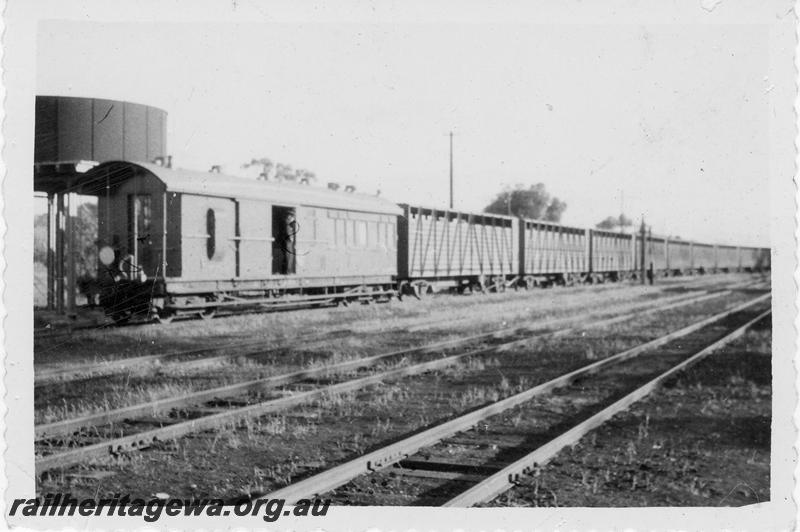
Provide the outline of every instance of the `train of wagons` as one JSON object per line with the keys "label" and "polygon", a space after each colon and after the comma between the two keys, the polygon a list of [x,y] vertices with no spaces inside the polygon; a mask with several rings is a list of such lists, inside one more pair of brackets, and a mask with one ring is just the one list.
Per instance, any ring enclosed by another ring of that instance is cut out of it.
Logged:
{"label": "train of wagons", "polygon": [[85,174],[85,181],[98,197],[98,227],[100,303],[113,319],[120,322],[145,315],[165,322],[182,315],[213,316],[217,310],[243,306],[284,307],[348,303],[424,294],[446,287],[458,291],[496,291],[583,282],[602,282],[634,277],[642,270],[642,256],[653,275],[767,270],[770,266],[770,248],[718,245],[568,226],[538,220],[393,203],[380,197],[304,184],[253,180],[212,173],[188,171],[153,164],[113,161],[100,164]]}

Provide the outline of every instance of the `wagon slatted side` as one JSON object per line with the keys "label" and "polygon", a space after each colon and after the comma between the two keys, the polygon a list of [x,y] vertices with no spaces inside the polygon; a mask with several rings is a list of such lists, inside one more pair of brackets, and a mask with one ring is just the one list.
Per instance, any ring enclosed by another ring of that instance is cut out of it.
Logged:
{"label": "wagon slatted side", "polygon": [[493,276],[517,274],[518,260],[518,221],[511,217],[443,210],[417,206],[401,205],[405,214],[398,224],[399,235],[398,272],[400,277],[406,279],[453,279],[482,275]]}
{"label": "wagon slatted side", "polygon": [[521,273],[527,275],[572,273],[577,274],[588,271],[588,243],[587,230],[581,228],[569,227],[547,222],[528,219],[522,219],[523,231],[521,238]]}
{"label": "wagon slatted side", "polygon": [[668,239],[666,243],[667,249],[667,267],[671,272],[680,273],[686,273],[691,271],[693,267],[692,262],[692,243],[688,241]]}
{"label": "wagon slatted side", "polygon": [[715,270],[717,266],[716,257],[716,250],[714,244],[694,243],[693,246],[693,269],[696,271],[705,271],[710,272]]}
{"label": "wagon slatted side", "polygon": [[634,247],[632,235],[599,230],[591,230],[590,236],[591,240],[590,246],[591,272],[613,272],[630,271],[634,269]]}
{"label": "wagon slatted side", "polygon": [[770,269],[771,263],[771,253],[770,248],[766,248],[748,247],[741,247],[741,265],[744,270],[752,272],[762,272]]}
{"label": "wagon slatted side", "polygon": [[726,271],[738,271],[740,267],[739,247],[726,245],[717,245],[717,268]]}
{"label": "wagon slatted side", "polygon": [[[655,236],[647,236],[645,243],[645,262],[644,267],[649,269],[651,262],[655,272],[666,272],[668,268],[667,243],[666,238]],[[637,236],[634,240],[635,260],[636,269],[641,268],[641,237]]]}

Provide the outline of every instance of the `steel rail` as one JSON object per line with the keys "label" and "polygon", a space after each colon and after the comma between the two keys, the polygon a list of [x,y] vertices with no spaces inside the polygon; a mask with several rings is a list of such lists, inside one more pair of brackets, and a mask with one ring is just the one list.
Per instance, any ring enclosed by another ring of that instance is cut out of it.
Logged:
{"label": "steel rail", "polygon": [[[428,330],[436,327],[442,322],[438,321],[428,322],[417,325],[410,326],[406,330],[410,332],[418,332]],[[751,281],[749,280],[722,287],[720,290],[730,293],[733,290],[749,287],[757,283],[759,281]],[[703,290],[694,290],[686,293],[668,297],[663,299],[665,301],[669,299],[677,299],[683,297],[690,297],[695,294],[709,293],[716,288],[714,287],[710,287]],[[451,321],[456,322],[467,322],[475,319],[472,317],[462,317]],[[678,285],[678,287],[685,287],[688,283]]]}
{"label": "steel rail", "polygon": [[[184,350],[161,354],[146,355],[104,362],[92,362],[66,368],[35,371],[34,383],[35,387],[107,375],[112,375],[133,367],[141,368],[143,366],[167,362],[177,357],[197,355],[214,351],[233,348],[253,347],[265,344],[268,340],[252,340],[224,346],[211,346],[198,349]],[[236,354],[188,361],[184,361],[186,367],[201,367],[206,364],[206,360],[211,364],[240,356],[248,356],[248,354]],[[339,335],[353,333],[351,329],[337,329],[326,333],[317,333],[309,334],[305,340],[311,342],[315,338],[325,338],[331,335]],[[440,320],[435,324],[463,321],[467,318],[459,318],[454,320]],[[682,294],[662,299],[667,300],[690,296],[691,294]],[[399,328],[412,332],[418,330],[417,326]],[[287,345],[269,348],[269,352],[291,346]],[[694,292],[700,295],[708,290]],[[259,351],[252,351],[253,356]],[[733,285],[732,289],[738,285]]]}
{"label": "steel rail", "polygon": [[[395,369],[304,392],[289,392],[286,396],[186,421],[180,422],[114,439],[40,457],[35,461],[36,475],[55,468],[74,465],[94,458],[98,458],[128,450],[134,450],[149,446],[152,442],[172,439],[193,433],[235,423],[310,402],[328,395],[344,393],[361,389],[385,380],[413,375],[444,368],[452,365],[465,358],[506,351],[516,346],[523,345],[539,337],[553,337],[570,333],[574,329],[570,327],[553,332],[535,335],[492,346]],[[623,316],[604,319],[581,327],[585,328],[610,324],[649,312],[663,310],[663,306]]]}
{"label": "steel rail", "polygon": [[729,334],[699,351],[687,359],[671,368],[579,424],[474,486],[446,502],[443,506],[450,507],[468,507],[483,502],[488,502],[517,484],[520,476],[527,473],[550,460],[566,447],[575,444],[585,435],[654,391],[667,380],[718,349],[743,335],[749,328],[771,314],[771,310],[767,310]]}
{"label": "steel rail", "polygon": [[[37,439],[71,434],[83,427],[96,426],[153,414],[169,409],[200,404],[207,401],[232,397],[296,382],[305,379],[339,373],[358,368],[368,367],[386,359],[422,354],[465,345],[472,342],[489,339],[497,339],[517,334],[527,333],[567,324],[579,323],[599,313],[585,313],[581,315],[554,319],[539,323],[534,327],[513,327],[451,340],[433,343],[418,347],[393,351],[316,368],[310,368],[287,373],[194,392],[175,397],[165,398],[70,419],[35,426],[35,435]],[[599,321],[599,325],[584,323],[584,327],[601,326],[632,317],[630,311],[634,310],[639,315],[691,304],[718,297],[729,292],[707,294],[675,296],[622,308],[629,313]],[[570,329],[560,331],[551,331],[553,335],[566,334]],[[664,305],[665,300],[671,304]]]}
{"label": "steel rail", "polygon": [[[420,332],[443,326],[452,326],[458,324],[480,321],[480,316],[471,315],[447,319],[433,320],[426,320],[421,323],[413,324],[404,329],[408,332]],[[710,290],[694,290],[690,292],[664,297],[659,300],[663,301],[671,301],[710,293]],[[497,321],[528,317],[525,311],[518,311],[512,314],[492,316]],[[468,310],[479,311],[484,310],[481,305],[474,305],[478,308]],[[575,304],[573,308],[580,308],[580,304]],[[652,301],[645,301],[642,303],[648,303]],[[618,303],[624,303],[624,299]],[[629,301],[628,305],[632,304]]]}
{"label": "steel rail", "polygon": [[[139,367],[150,364],[169,362],[173,359],[185,356],[199,355],[210,352],[238,348],[263,346],[271,340],[262,339],[225,345],[211,346],[203,348],[127,358],[105,362],[87,363],[67,368],[39,372],[35,377],[35,387],[48,384],[70,382],[69,377],[87,378],[91,377],[111,375],[125,370],[132,366]],[[254,356],[263,352],[269,352],[298,345],[285,340],[280,346],[267,348],[267,351],[257,350],[246,353],[239,353],[210,358],[192,359],[183,362],[196,364],[208,360],[215,361],[242,356]],[[319,333],[313,333],[300,337],[299,341],[312,342],[326,339],[330,336],[340,336],[351,333],[351,329],[338,329],[329,332]],[[299,338],[294,338],[291,342],[297,342]]]}
{"label": "steel rail", "polygon": [[334,489],[357,477],[388,466],[446,438],[470,428],[482,420],[524,403],[536,396],[546,393],[570,383],[576,379],[595,372],[605,367],[634,357],[696,331],[704,327],[761,302],[770,297],[770,294],[765,294],[747,302],[656,339],[590,364],[506,398],[411,436],[407,438],[290,485],[259,498],[264,499],[282,498],[289,504],[305,498],[312,498]]}

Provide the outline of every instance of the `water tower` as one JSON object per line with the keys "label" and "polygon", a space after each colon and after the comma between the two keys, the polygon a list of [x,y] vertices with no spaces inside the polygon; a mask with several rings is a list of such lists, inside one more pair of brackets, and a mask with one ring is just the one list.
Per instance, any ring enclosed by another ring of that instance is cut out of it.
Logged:
{"label": "water tower", "polygon": [[167,113],[163,110],[142,104],[113,100],[91,98],[52,96],[37,96],[35,106],[34,194],[47,199],[47,308],[61,312],[74,310],[76,294],[76,261],[79,257],[73,226],[78,195],[97,195],[99,188],[84,177],[85,172],[99,163],[110,160],[122,160],[148,162],[166,159],[166,133]]}

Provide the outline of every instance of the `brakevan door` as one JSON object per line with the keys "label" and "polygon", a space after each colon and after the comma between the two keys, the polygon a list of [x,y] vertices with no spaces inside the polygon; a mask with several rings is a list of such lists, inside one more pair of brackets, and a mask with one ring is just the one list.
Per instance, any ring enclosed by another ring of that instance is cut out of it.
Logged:
{"label": "brakevan door", "polygon": [[121,266],[136,269],[140,269],[149,277],[159,276],[156,271],[159,265],[155,261],[157,253],[154,242],[160,242],[159,235],[154,235],[153,224],[153,203],[151,194],[130,194],[127,196],[128,244],[127,242],[130,257],[122,258],[123,262],[130,262],[131,264]]}

